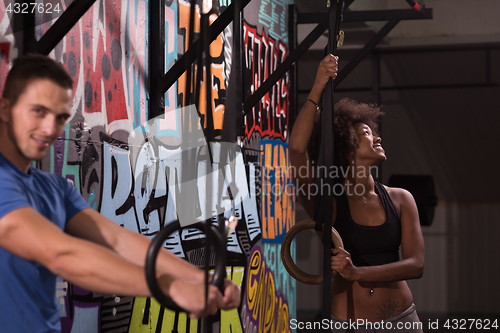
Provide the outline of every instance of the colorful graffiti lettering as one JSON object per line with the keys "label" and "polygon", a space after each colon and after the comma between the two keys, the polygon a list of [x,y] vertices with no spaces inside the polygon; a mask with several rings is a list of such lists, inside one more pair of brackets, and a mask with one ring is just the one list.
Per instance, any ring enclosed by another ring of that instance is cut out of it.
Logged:
{"label": "colorful graffiti lettering", "polygon": [[[175,2],[171,2],[169,5],[165,4],[165,69],[167,70],[176,62],[178,55],[178,45],[177,41],[178,33],[178,7]],[[165,102],[164,108],[165,112],[163,117],[158,123],[158,134],[161,136],[174,136],[179,137],[178,117],[179,117],[177,110],[177,87],[178,83],[177,82],[166,91],[164,96]]]}
{"label": "colorful graffiti lettering", "polygon": [[[148,33],[147,28],[147,18],[146,14],[148,2],[143,0],[137,1],[127,1],[123,4],[126,5],[125,30],[124,43],[126,52],[124,57],[125,61],[124,71],[127,84],[126,85],[127,106],[132,112],[133,127],[134,129],[143,124],[148,120],[147,112],[148,108],[148,100],[146,97],[146,87],[148,79],[148,58],[147,37]],[[169,59],[171,52],[170,42],[169,47],[166,47],[166,58]],[[175,3],[171,7],[165,6],[166,13],[170,11],[175,11]],[[175,20],[168,20],[171,22],[175,23]]]}
{"label": "colorful graffiti lettering", "polygon": [[[222,32],[210,45],[210,53],[212,60],[210,69],[212,77],[211,80],[212,84],[211,93],[211,106],[213,115],[214,129],[222,130],[224,112],[225,108],[224,104],[226,93],[227,79],[225,75],[225,71],[224,40]],[[189,35],[189,20],[190,4],[179,1],[179,36],[184,47],[185,52],[188,48],[188,43],[187,39]],[[199,112],[205,116],[207,111],[206,92],[206,71],[204,68],[199,93]],[[182,100],[186,90],[186,72],[178,79],[178,99]],[[199,7],[197,7],[195,16],[194,33],[199,35],[200,31],[200,14]],[[218,15],[212,14],[209,19],[211,25],[217,19]],[[191,80],[191,90],[194,90],[194,80]],[[197,72],[198,64],[194,66],[193,73]],[[204,122],[202,126],[206,127],[208,123]]]}
{"label": "colorful graffiti lettering", "polygon": [[[287,130],[288,122],[288,74],[285,74],[259,102],[245,117],[246,137],[249,139],[254,132],[260,133],[261,137],[267,136],[271,138],[286,140],[288,136]],[[244,41],[245,45],[244,49],[245,67],[244,77],[251,79],[250,93],[255,92],[260,86],[284,60],[288,54],[286,46],[280,41],[278,42],[271,37],[267,38],[263,29],[261,37],[258,33],[256,28],[245,22],[243,26]]]}
{"label": "colorful graffiti lettering", "polygon": [[260,140],[260,161],[262,168],[262,232],[263,242],[281,243],[286,232],[295,224],[294,209],[295,205],[294,188],[289,168],[288,151],[288,145],[282,141],[272,140]]}
{"label": "colorful graffiti lettering", "polygon": [[98,0],[94,4],[68,33],[63,40],[62,61],[65,67],[72,77],[75,84],[75,100],[81,102],[79,105],[87,123],[91,126],[106,124],[108,131],[112,132],[118,129],[125,129],[130,128],[130,122],[133,117],[130,113],[131,109],[127,103],[128,95],[125,72],[124,45],[126,34],[122,19],[127,13],[127,1],[113,2]]}
{"label": "colorful graffiti lettering", "polygon": [[293,0],[261,0],[260,8],[259,13],[259,22],[268,28],[269,32],[269,36],[280,40],[285,43],[288,43],[287,16],[287,12],[286,10],[287,6],[293,4]]}
{"label": "colorful graffiti lettering", "polygon": [[[178,159],[181,149],[168,149],[162,146],[154,147],[148,142],[143,144],[136,158],[132,158],[128,150],[104,141],[102,156],[102,194],[97,206],[101,213],[113,221],[129,229],[151,237],[159,231],[160,225],[171,222],[177,219],[178,213],[176,209],[182,196],[183,184],[174,182],[175,179],[181,179],[186,166]],[[242,154],[237,154],[234,163],[233,173],[229,167],[225,167],[224,176],[220,168],[210,176],[215,184],[219,177],[225,176],[228,183],[234,181],[238,191],[235,195],[235,210],[238,217],[247,223],[250,240],[253,241],[260,233],[260,226],[256,202],[257,190],[254,185],[248,186],[254,181],[258,171],[254,165],[248,165],[249,178],[247,181],[247,169],[242,159]],[[227,198],[227,192],[214,190],[214,196],[211,201],[212,207],[206,211],[206,196],[203,191],[207,175],[200,174],[195,180],[196,184],[196,196],[192,197],[190,207],[200,207],[200,216],[208,216],[210,212],[222,212],[231,208],[223,198]],[[205,169],[205,160],[201,158],[193,163],[197,170],[197,174]],[[213,145],[214,155],[222,149],[217,145]],[[235,251],[242,254],[242,249],[236,245]],[[151,163],[156,159],[159,163]]]}
{"label": "colorful graffiti lettering", "polygon": [[[195,333],[202,332],[199,320],[188,318],[185,313],[177,313],[167,309],[160,305],[155,299],[147,298],[136,298],[134,305],[134,309],[130,325],[130,332],[138,333],[161,332]],[[220,320],[220,332],[243,333],[242,324],[236,308],[228,311],[221,311]],[[226,268],[226,275],[241,288],[244,275],[244,267],[233,266]]]}
{"label": "colorful graffiti lettering", "polygon": [[[152,237],[160,230],[161,226],[175,220],[178,215],[176,208],[183,190],[181,185],[171,180],[181,179],[186,167],[179,158],[181,147],[157,145],[151,143],[161,140],[150,135],[147,140],[141,141],[128,139],[128,143],[107,137],[97,127],[87,139],[88,143],[78,155],[82,157],[79,173],[82,177],[82,190],[90,204],[104,215],[116,223],[141,234]],[[260,238],[261,230],[256,200],[259,189],[255,186],[260,169],[252,164],[246,166],[240,152],[232,162],[233,168],[228,165],[223,175],[219,166],[211,177],[216,184],[218,177],[227,177],[227,182],[235,182],[235,186],[238,190],[235,195],[235,214],[241,222],[235,232],[229,236],[227,248],[231,256],[247,256],[251,248]],[[203,248],[201,240],[205,236],[194,229],[185,229],[181,234],[177,233],[168,238],[166,247],[175,254],[197,265],[202,265]],[[215,192],[210,208],[207,207],[204,191],[207,176],[201,175],[195,180],[197,195],[192,197],[190,206],[200,207],[202,213],[206,208],[210,212],[218,212],[221,206],[224,210],[230,210],[227,200],[227,192]],[[88,309],[97,307],[104,312],[104,307],[100,302],[101,296],[86,292],[78,305]],[[194,155],[198,158],[191,163],[195,168],[202,171],[206,169],[206,159],[200,154],[201,146]],[[115,306],[126,307],[129,315],[133,316],[136,310],[142,313],[143,309],[129,307],[131,299],[122,298],[119,304],[111,303]],[[214,155],[223,158],[225,154],[230,153],[231,147],[224,148],[222,144],[213,144],[212,149]],[[75,313],[86,316],[85,310],[69,308],[65,313]],[[111,321],[115,318],[112,313],[99,312],[101,317]],[[134,135],[137,140],[143,130],[137,130]],[[66,318],[64,322],[76,323],[70,318]],[[97,134],[101,144],[95,144]],[[149,128],[156,128],[153,121]],[[58,141],[61,145],[68,141]],[[59,152],[64,150],[55,147]],[[65,303],[72,304],[69,299]],[[57,156],[65,155],[56,153]]]}
{"label": "colorful graffiti lettering", "polygon": [[[275,278],[276,290],[281,294],[286,296],[288,303],[288,308],[290,316],[293,317],[296,312],[296,280],[290,276],[282,263],[280,254],[281,252],[281,244],[277,244],[263,243],[263,256],[269,270]],[[291,245],[291,254],[292,258],[295,258],[295,253],[296,249],[294,240]]]}
{"label": "colorful graffiti lettering", "polygon": [[246,292],[246,297],[242,311],[242,320],[247,332],[251,332],[258,326],[258,332],[270,332],[274,333],[283,332],[290,332],[289,323],[290,313],[289,303],[291,299],[286,299],[283,295],[281,290],[277,289],[276,276],[266,265],[266,261],[263,256],[259,246],[255,246],[248,263],[248,269]]}

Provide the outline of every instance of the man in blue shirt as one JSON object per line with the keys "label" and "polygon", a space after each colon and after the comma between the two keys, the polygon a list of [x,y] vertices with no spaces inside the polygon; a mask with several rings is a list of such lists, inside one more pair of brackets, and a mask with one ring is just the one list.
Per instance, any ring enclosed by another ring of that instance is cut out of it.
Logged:
{"label": "man in blue shirt", "polygon": [[[0,100],[0,320],[3,332],[60,332],[59,310],[55,302],[55,290],[56,276],[89,290],[102,293],[125,296],[151,296],[146,280],[144,268],[146,253],[150,243],[148,238],[119,226],[89,207],[75,188],[60,176],[43,172],[32,167],[33,161],[42,159],[62,132],[70,115],[73,97],[72,80],[61,65],[46,57],[37,54],[16,59],[4,86],[3,96]],[[159,275],[158,280],[165,294],[170,297],[192,317],[199,317],[214,313],[219,309],[230,309],[238,306],[240,299],[239,289],[232,281],[225,280],[223,296],[215,286],[209,286],[207,305],[205,309],[204,272],[163,249],[159,256],[157,268]]]}

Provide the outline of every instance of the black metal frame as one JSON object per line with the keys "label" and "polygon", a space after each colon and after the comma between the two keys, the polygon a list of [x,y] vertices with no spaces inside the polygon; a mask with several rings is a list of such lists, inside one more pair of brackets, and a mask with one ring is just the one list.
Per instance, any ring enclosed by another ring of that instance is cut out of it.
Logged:
{"label": "black metal frame", "polygon": [[[149,119],[156,117],[162,113],[164,102],[163,94],[176,82],[189,65],[199,58],[204,50],[198,44],[202,43],[198,39],[188,51],[165,73],[164,62],[164,12],[160,9],[164,4],[164,0],[149,2],[150,29],[149,34],[149,78],[150,108],[148,114]],[[293,40],[290,40],[291,52],[285,60],[261,85],[243,104],[243,114],[249,112],[256,104],[288,70],[297,71],[293,67],[296,62],[328,28],[328,15],[323,13],[296,14],[292,4],[289,26]],[[358,11],[344,12],[343,22],[370,21],[389,21],[340,72],[335,82],[336,87],[356,66],[401,20],[432,19],[432,9],[423,8],[420,12],[409,9],[369,11]],[[34,43],[34,35],[23,34],[23,42],[22,53],[33,51],[47,55],[62,39],[93,4],[97,0],[74,1],[54,24],[42,37],[38,42]],[[234,1],[210,27],[208,34],[209,42],[213,41],[236,16]],[[312,23],[319,22],[318,26],[296,47],[296,36],[293,32],[297,24]],[[30,25],[29,20],[34,19],[26,17],[14,19],[14,23],[26,26]],[[238,4],[237,10],[241,13],[250,0],[244,0]],[[350,0],[346,2],[346,8],[354,1]],[[232,38],[242,39],[240,34],[236,35]],[[291,97],[295,100],[296,93],[292,92]],[[291,118],[293,122],[296,113],[296,109]],[[296,78],[292,74],[292,85]]]}
{"label": "black metal frame", "polygon": [[34,32],[35,20],[35,14],[28,12],[26,15],[21,13],[14,13],[12,17],[12,25],[13,31],[15,31],[18,37],[18,38],[22,38],[21,42],[16,39],[16,43],[19,50],[20,54],[26,54],[32,52],[35,44],[35,36]]}
{"label": "black metal frame", "polygon": [[[375,21],[387,21],[396,19],[399,20],[409,20],[432,19],[433,12],[432,9],[424,8],[422,13],[416,12],[410,9],[378,10],[362,11],[345,11],[343,21],[346,22]],[[297,18],[297,24],[308,24],[321,22],[327,15],[323,13],[307,13],[303,14],[299,14]]]}
{"label": "black metal frame", "polygon": [[327,29],[329,21],[328,17],[325,17],[311,33],[292,51],[291,51],[287,57],[260,86],[244,103],[244,114],[248,113],[255,105],[276,83],[314,43]]}
{"label": "black metal frame", "polygon": [[[492,70],[491,65],[491,50],[500,50],[500,43],[496,42],[490,43],[477,43],[466,45],[445,45],[410,47],[402,47],[380,48],[372,51],[372,87],[342,88],[337,88],[337,91],[348,92],[353,92],[372,91],[373,102],[378,104],[376,97],[380,102],[380,92],[390,90],[407,90],[430,89],[450,89],[485,88],[498,87],[497,83],[492,82],[491,75]],[[420,53],[445,52],[458,52],[460,51],[485,51],[485,80],[481,83],[438,84],[409,85],[381,86],[381,75],[380,68],[375,68],[380,65],[380,61],[384,54]],[[299,93],[308,93],[305,91],[299,91]]]}
{"label": "black metal frame", "polygon": [[149,1],[149,47],[148,51],[149,79],[149,105],[148,120],[156,117],[159,115],[164,113],[164,100],[163,95],[160,89],[161,73],[164,73],[164,64],[165,60],[164,49],[165,34],[164,29],[164,0],[158,1]]}
{"label": "black metal frame", "polygon": [[[162,93],[166,92],[178,79],[186,69],[185,66],[186,63],[192,64],[201,54],[204,50],[198,45],[203,42],[198,39],[193,45],[191,49],[187,50],[177,61],[162,78],[160,88]],[[235,13],[235,5],[233,1],[224,11],[210,26],[208,33],[209,43],[211,42],[233,21]],[[242,0],[237,9],[241,12],[251,0]]]}
{"label": "black metal frame", "polygon": [[[372,21],[377,21],[390,20],[339,73],[335,81],[336,87],[359,63],[401,20],[432,19],[433,14],[432,9],[425,8],[422,13],[416,12],[410,9],[394,10],[368,11],[364,11],[344,12],[343,22]],[[322,14],[301,14],[297,15],[297,24],[312,23],[320,22],[317,26],[278,67],[245,102],[244,113],[249,112],[255,105],[290,68],[328,28],[328,15]],[[346,8],[350,4],[346,3]]]}
{"label": "black metal frame", "polygon": [[[298,102],[297,93],[298,88],[297,83],[297,67],[295,61],[290,68],[289,77],[289,107],[288,111],[289,115],[289,119],[288,126],[292,129],[297,113],[297,106]],[[298,14],[295,5],[289,5],[288,10],[288,19],[289,49],[290,53],[294,52],[297,46],[297,16]]]}
{"label": "black metal frame", "polygon": [[[186,69],[186,66],[190,65],[199,58],[204,50],[200,45],[202,41],[198,40],[194,43],[192,48],[185,52],[169,71],[165,74],[164,38],[164,11],[160,10],[164,5],[164,0],[149,2],[149,15],[150,19],[149,30],[149,56],[148,61],[149,69],[149,81],[150,107],[147,118],[152,119],[163,113],[164,105],[163,95],[178,79]],[[51,52],[70,30],[95,2],[97,0],[80,0],[72,3],[57,20],[49,30],[36,42],[34,34],[34,14],[15,14],[14,21],[18,31],[22,31],[22,43],[20,47],[21,54],[35,52],[47,55]],[[213,41],[236,16],[235,6],[240,13],[251,0],[243,0],[236,5],[232,3],[209,28],[208,34],[209,42]]]}
{"label": "black metal frame", "polygon": [[92,6],[96,0],[88,0],[86,1],[74,1],[64,12],[44,35],[40,39],[36,44],[36,52],[48,55],[57,45],[70,30],[87,11]]}
{"label": "black metal frame", "polygon": [[22,40],[19,46],[20,54],[23,55],[32,52],[40,53],[44,55],[48,55],[87,11],[92,6],[96,0],[88,0],[84,1],[76,1],[72,2],[45,34],[36,42],[34,31],[35,23],[35,14],[30,12],[26,14],[19,13],[13,15],[14,31],[18,31]]}

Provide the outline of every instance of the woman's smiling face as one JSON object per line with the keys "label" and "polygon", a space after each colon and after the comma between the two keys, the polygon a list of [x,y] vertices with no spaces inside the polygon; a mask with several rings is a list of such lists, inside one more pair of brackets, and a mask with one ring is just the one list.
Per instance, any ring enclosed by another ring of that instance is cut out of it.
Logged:
{"label": "woman's smiling face", "polygon": [[354,128],[358,138],[358,144],[355,152],[355,156],[358,161],[360,161],[364,159],[373,160],[373,163],[369,163],[374,165],[378,164],[386,160],[385,150],[383,148],[381,144],[381,138],[373,133],[371,128],[367,124],[363,123],[355,123]]}

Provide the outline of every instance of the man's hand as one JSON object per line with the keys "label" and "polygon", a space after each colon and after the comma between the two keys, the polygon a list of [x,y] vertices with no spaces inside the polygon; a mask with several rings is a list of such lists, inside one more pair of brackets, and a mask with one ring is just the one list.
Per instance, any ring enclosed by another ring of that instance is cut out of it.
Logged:
{"label": "man's hand", "polygon": [[240,303],[241,298],[240,293],[240,288],[233,282],[227,279],[225,279],[223,288],[224,292],[223,300],[223,304],[220,308],[224,310],[229,310],[238,307]]}
{"label": "man's hand", "polygon": [[187,312],[190,318],[198,318],[205,317],[209,315],[214,315],[218,309],[223,307],[224,303],[223,297],[218,288],[212,285],[209,285],[208,296],[207,303],[205,300],[205,285],[203,281],[196,281],[183,279],[171,278],[169,277],[170,282],[166,284],[168,292],[166,293],[176,304]]}
{"label": "man's hand", "polygon": [[[167,291],[166,293],[176,304],[187,312],[190,318],[200,318],[217,313],[218,309],[229,310],[238,307],[240,302],[240,288],[230,280],[224,279],[224,297],[217,287],[209,284],[208,297],[207,303],[205,300],[205,285],[204,281],[198,281],[173,278],[169,277],[165,278]],[[160,284],[163,279],[160,277]]]}

